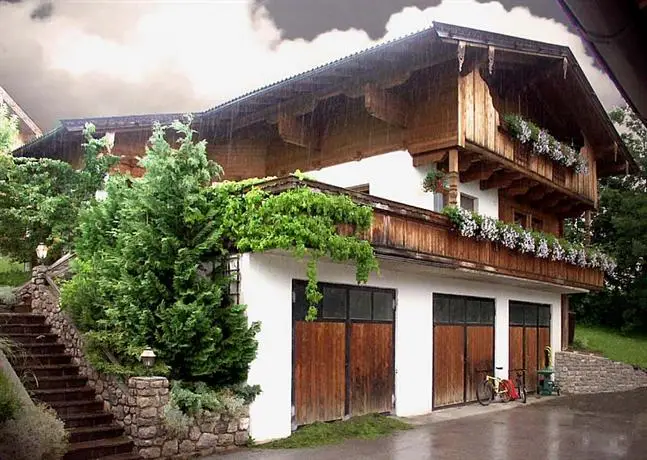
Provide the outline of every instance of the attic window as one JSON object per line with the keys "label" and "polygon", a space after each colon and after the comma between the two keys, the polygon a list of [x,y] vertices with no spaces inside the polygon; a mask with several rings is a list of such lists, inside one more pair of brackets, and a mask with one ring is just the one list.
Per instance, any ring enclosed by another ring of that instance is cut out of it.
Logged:
{"label": "attic window", "polygon": [[348,190],[361,193],[370,194],[370,186],[367,182],[367,184],[363,184],[349,187],[347,187]]}

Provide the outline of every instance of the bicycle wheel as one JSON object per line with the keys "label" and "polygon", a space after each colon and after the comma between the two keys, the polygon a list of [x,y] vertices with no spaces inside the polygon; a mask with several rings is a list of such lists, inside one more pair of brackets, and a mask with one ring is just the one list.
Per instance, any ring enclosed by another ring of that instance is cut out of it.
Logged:
{"label": "bicycle wheel", "polygon": [[520,402],[524,403],[524,405],[527,401],[527,392],[525,388],[526,387],[523,387],[518,389],[519,396]]}
{"label": "bicycle wheel", "polygon": [[493,398],[494,394],[494,389],[492,383],[488,380],[483,380],[477,388],[477,397],[478,401],[481,405],[485,406],[489,405]]}

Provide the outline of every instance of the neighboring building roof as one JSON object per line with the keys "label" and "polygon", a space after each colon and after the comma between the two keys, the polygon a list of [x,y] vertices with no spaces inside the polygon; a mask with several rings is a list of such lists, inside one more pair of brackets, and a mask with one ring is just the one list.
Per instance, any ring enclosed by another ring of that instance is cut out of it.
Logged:
{"label": "neighboring building roof", "polygon": [[647,124],[647,90],[645,86],[647,79],[647,0],[598,0],[594,2],[587,0],[558,0],[565,11],[577,28],[590,49],[604,67],[624,97],[645,124]]}
{"label": "neighboring building roof", "polygon": [[32,119],[21,108],[0,85],[0,103],[4,102],[9,108],[18,118],[20,122],[19,129],[24,138],[37,137],[42,135],[42,131]]}
{"label": "neighboring building roof", "polygon": [[[500,52],[522,54],[529,58],[548,58],[564,61],[573,77],[575,88],[580,94],[582,118],[588,120],[589,132],[603,138],[607,155],[619,155],[626,160],[630,170],[637,170],[637,165],[627,150],[571,51],[567,47],[435,22],[432,27],[380,44],[263,87],[200,113],[196,114],[196,125],[200,126],[201,135],[214,134],[218,129],[228,131],[263,120],[280,105],[307,113],[318,100],[340,92],[350,81],[354,84],[373,80],[382,73],[387,73],[395,67],[405,67],[409,70],[420,69],[451,58],[456,58],[456,48],[448,48],[447,43],[463,42],[479,48],[493,47]],[[90,119],[64,120],[58,129],[16,151],[18,155],[42,156],[47,149],[46,144],[62,133],[70,132],[72,126],[78,130],[85,122],[94,120],[113,126],[126,126],[126,130],[137,126],[138,120],[145,120],[149,125],[152,120],[168,116],[155,114],[131,117],[114,117]]]}

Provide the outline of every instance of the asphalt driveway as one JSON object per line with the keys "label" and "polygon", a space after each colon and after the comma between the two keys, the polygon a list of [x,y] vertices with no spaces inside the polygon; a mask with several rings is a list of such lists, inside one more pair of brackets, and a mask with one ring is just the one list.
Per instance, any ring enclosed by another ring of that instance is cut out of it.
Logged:
{"label": "asphalt driveway", "polygon": [[392,460],[411,459],[429,460],[456,459],[536,460],[555,459],[584,460],[622,459],[647,460],[647,389],[629,392],[580,396],[563,396],[539,404],[521,405],[513,409],[429,424],[373,441],[349,441],[338,445],[312,449],[287,450],[253,449],[213,457],[228,460],[248,460],[252,459],[285,460],[303,459],[314,460],[364,459],[369,460],[388,459]]}

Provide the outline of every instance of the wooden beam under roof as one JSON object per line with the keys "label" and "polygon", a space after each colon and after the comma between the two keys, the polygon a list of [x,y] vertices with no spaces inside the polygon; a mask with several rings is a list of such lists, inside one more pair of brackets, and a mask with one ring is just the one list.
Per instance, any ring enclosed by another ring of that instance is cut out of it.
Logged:
{"label": "wooden beam under roof", "polygon": [[511,197],[515,197],[519,195],[523,195],[527,193],[530,189],[532,187],[537,183],[533,181],[528,179],[519,179],[521,180],[514,181],[509,187],[504,190],[505,195]]}
{"label": "wooden beam under roof", "polygon": [[310,127],[305,125],[303,117],[294,117],[284,113],[279,113],[277,126],[279,135],[284,142],[301,147],[306,148],[312,146],[312,135]]}
{"label": "wooden beam under roof", "polygon": [[486,190],[494,188],[499,188],[506,187],[513,183],[514,181],[522,178],[523,174],[515,171],[503,170],[499,170],[492,175],[489,179],[481,181],[480,187],[482,190]]}
{"label": "wooden beam under roof", "polygon": [[548,193],[550,193],[548,189],[544,185],[540,184],[531,188],[525,196],[526,199],[531,202],[540,200],[544,198]]}
{"label": "wooden beam under roof", "polygon": [[405,100],[391,90],[385,89],[374,83],[370,83],[364,86],[364,104],[367,111],[370,115],[391,125],[403,128],[407,126],[407,116],[408,108]]}
{"label": "wooden beam under roof", "polygon": [[489,179],[501,166],[492,162],[482,161],[477,163],[472,164],[470,168],[465,172],[460,174],[460,178],[461,182],[471,182],[477,180],[483,181]]}
{"label": "wooden beam under roof", "polygon": [[437,151],[432,151],[424,153],[413,155],[413,166],[416,167],[422,166],[435,163],[440,163],[446,160],[448,156],[448,151],[444,149]]}

